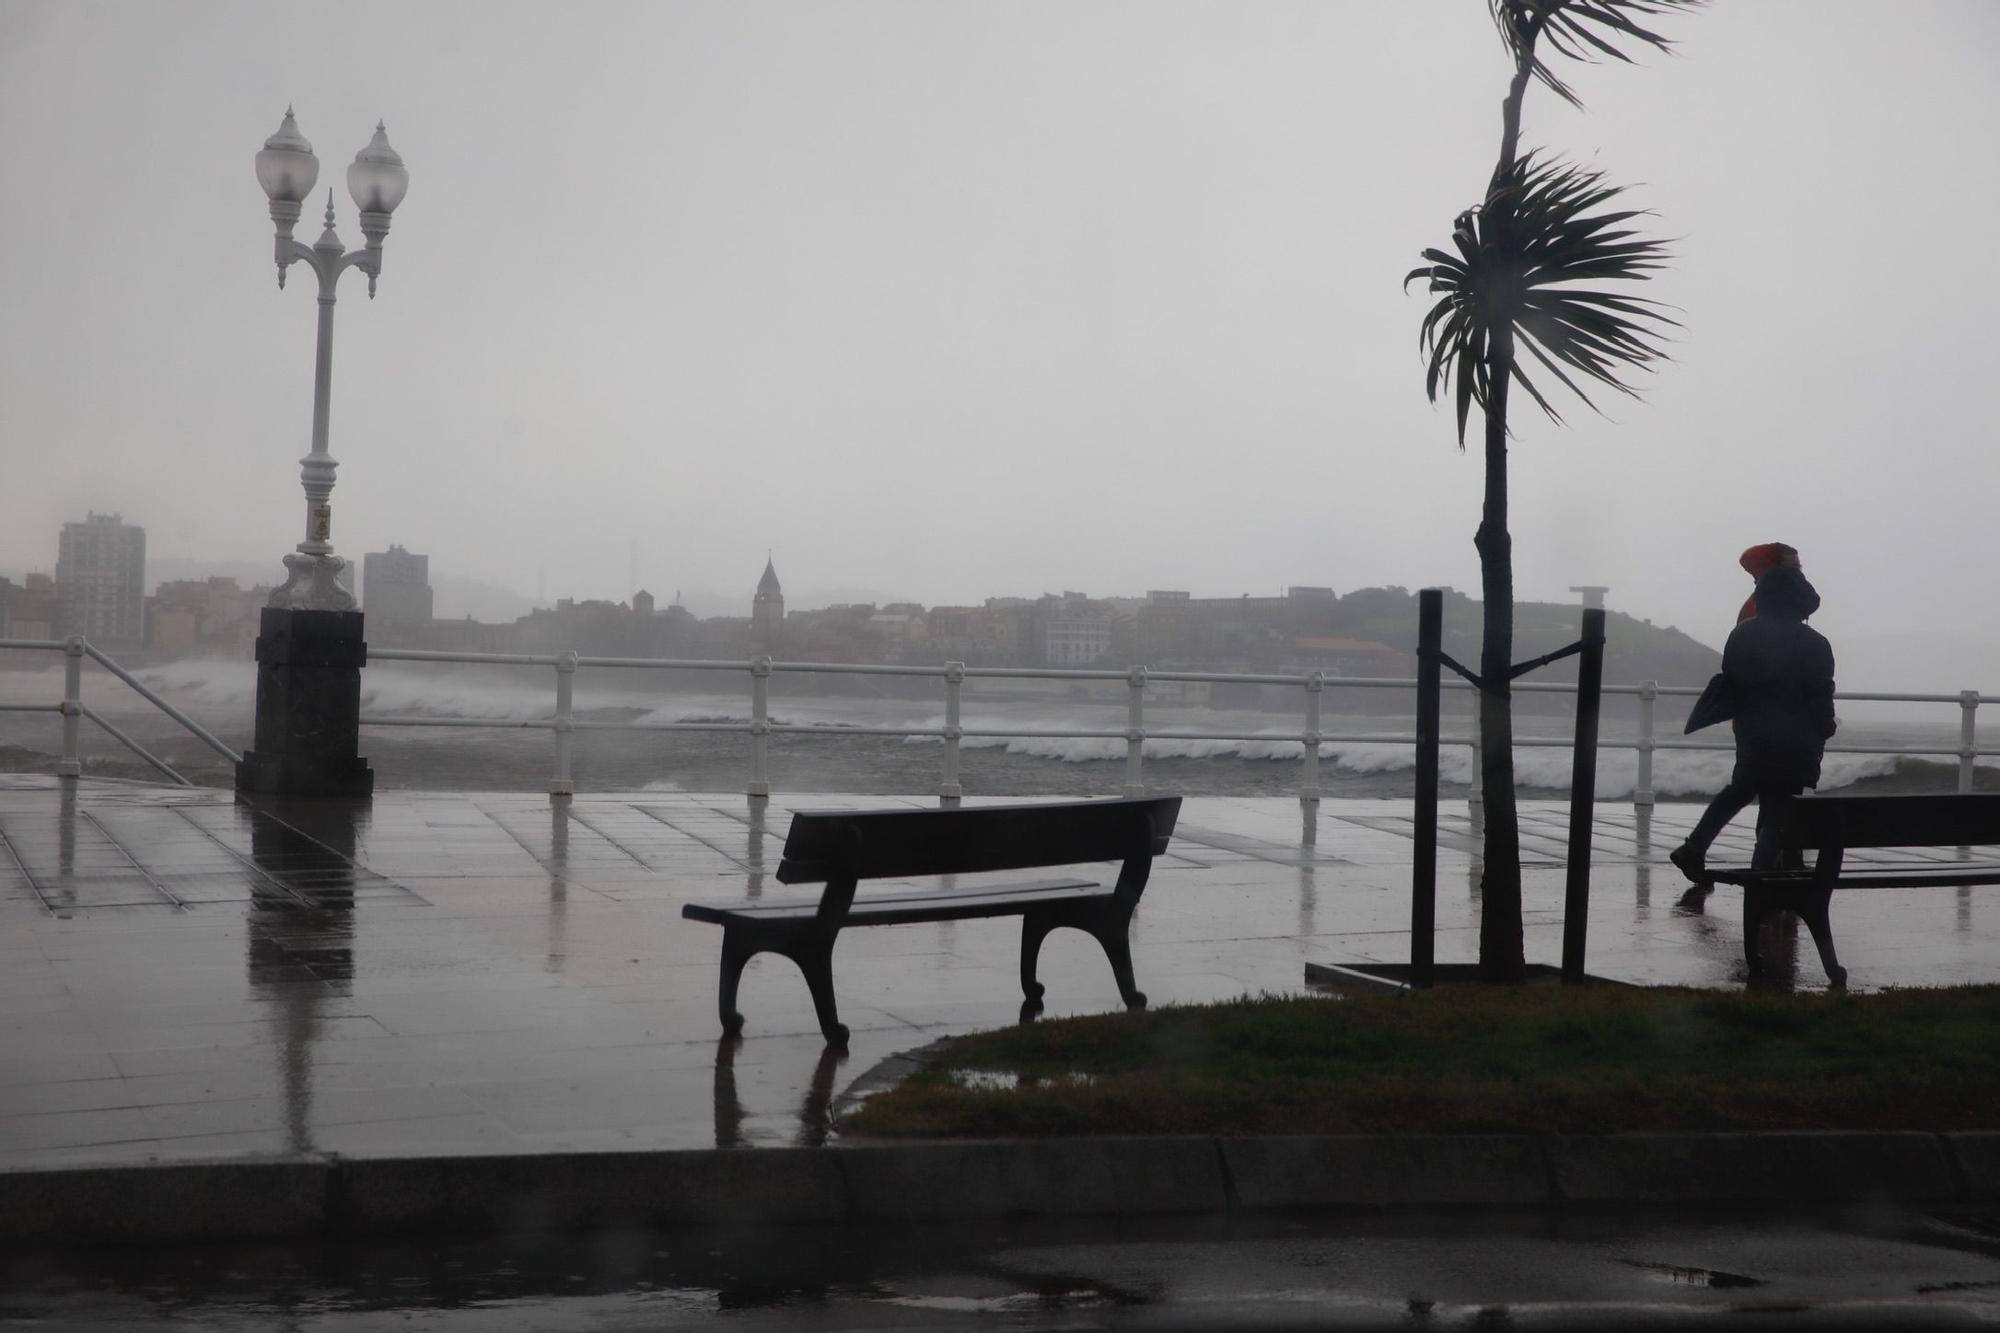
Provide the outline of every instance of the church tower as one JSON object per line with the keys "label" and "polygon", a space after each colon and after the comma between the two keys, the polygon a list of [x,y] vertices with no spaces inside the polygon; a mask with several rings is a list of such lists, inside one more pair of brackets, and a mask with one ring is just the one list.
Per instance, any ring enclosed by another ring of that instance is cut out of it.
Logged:
{"label": "church tower", "polygon": [[778,577],[767,554],[767,563],[753,598],[752,617],[752,633],[759,646],[768,650],[775,647],[782,634],[784,618],[784,600]]}

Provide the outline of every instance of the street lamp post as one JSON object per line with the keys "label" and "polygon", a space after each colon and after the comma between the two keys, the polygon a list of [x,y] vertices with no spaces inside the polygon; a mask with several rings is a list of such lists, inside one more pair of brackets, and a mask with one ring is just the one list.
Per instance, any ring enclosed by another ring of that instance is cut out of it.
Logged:
{"label": "street lamp post", "polygon": [[408,173],[379,122],[372,139],[348,168],[347,179],[367,244],[348,253],[334,230],[333,198],[329,189],[322,235],[310,248],[292,237],[304,200],[317,182],[319,163],[288,107],[279,131],[267,140],[256,161],[258,179],[270,199],[270,215],[275,226],[275,257],[281,289],[291,263],[305,261],[318,279],[318,319],[311,450],[300,462],[306,502],[305,536],[294,552],[284,557],[288,580],[271,594],[268,606],[312,610],[353,610],[355,600],[337,581],[345,562],[332,554],[330,497],[338,464],[328,451],[333,316],[338,278],[351,266],[368,274],[370,299],[374,296],[391,215],[407,191]]}
{"label": "street lamp post", "polygon": [[262,613],[256,653],[259,666],[255,742],[237,767],[238,792],[290,796],[369,796],[373,774],[358,754],[360,671],[367,658],[360,611],[338,579],[347,562],[333,554],[330,498],[338,465],[327,450],[335,293],[339,276],[351,267],[366,273],[373,298],[391,216],[408,188],[408,173],[381,126],[346,171],[366,244],[348,253],[335,231],[332,192],[328,193],[323,233],[310,247],[292,237],[305,200],[318,181],[319,163],[288,107],[280,127],[256,156],[257,177],[269,199],[280,288],[292,263],[305,262],[318,279],[318,318],[311,449],[300,461],[306,507],[304,539],[283,558],[288,578],[271,595]]}

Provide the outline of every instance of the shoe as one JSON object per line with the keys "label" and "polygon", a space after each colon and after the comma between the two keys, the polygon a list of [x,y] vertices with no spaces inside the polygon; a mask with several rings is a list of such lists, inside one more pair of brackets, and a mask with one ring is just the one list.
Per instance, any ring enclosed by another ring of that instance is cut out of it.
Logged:
{"label": "shoe", "polygon": [[1699,887],[1712,888],[1713,880],[1706,874],[1705,859],[1702,853],[1684,843],[1672,850],[1667,856],[1671,863],[1682,872],[1689,881]]}

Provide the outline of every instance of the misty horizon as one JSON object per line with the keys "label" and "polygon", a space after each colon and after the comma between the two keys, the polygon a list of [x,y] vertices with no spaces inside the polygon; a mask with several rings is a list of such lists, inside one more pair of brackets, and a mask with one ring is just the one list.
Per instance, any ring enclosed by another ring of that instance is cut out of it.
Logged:
{"label": "misty horizon", "polygon": [[[942,605],[1052,590],[1266,592],[1292,584],[1475,588],[1480,458],[1456,449],[1449,410],[1426,404],[1415,331],[1426,302],[1399,280],[1483,187],[1494,139],[1493,76],[1503,58],[1478,2],[930,6],[898,0],[829,5],[359,6],[341,26],[274,53],[270,34],[317,11],[249,3],[100,7],[11,0],[0,6],[0,151],[18,188],[1,197],[0,570],[50,569],[60,524],[97,509],[146,527],[154,560],[226,558],[269,570],[298,538],[298,458],[308,443],[313,325],[309,288],[275,286],[267,215],[250,158],[291,104],[331,183],[381,117],[412,172],[373,302],[351,277],[339,303],[331,410],[336,551],[351,560],[396,541],[429,553],[439,573],[546,598],[734,597],[774,548],[802,604],[819,588]],[[1719,643],[1746,589],[1736,552],[1778,537],[1801,548],[1835,647],[1905,639],[1905,675],[1932,669],[1918,642],[1991,640],[1984,603],[1994,476],[1981,393],[2000,258],[1955,252],[1948,283],[1910,281],[1911,238],[1970,228],[2000,205],[2000,161],[1964,129],[2000,122],[2000,9],[1942,0],[1897,13],[1843,0],[1764,0],[1673,24],[1676,55],[1577,71],[1586,112],[1531,98],[1525,138],[1608,170],[1676,250],[1651,289],[1685,326],[1644,396],[1556,426],[1523,415],[1512,454],[1517,597],[1565,603],[1571,584],[1609,584],[1611,607]],[[1857,163],[1881,162],[1920,186],[1849,207]],[[2000,645],[1958,680],[1992,686]],[[353,206],[336,190],[337,229],[358,244]],[[141,262],[141,236],[173,262]]]}
{"label": "misty horizon", "polygon": [[[1968,688],[1991,692],[2000,660],[2000,639],[1982,624],[1979,632],[1849,633],[1835,646],[1842,688],[1950,692]],[[564,599],[589,600],[559,589],[539,597],[512,587],[443,570],[433,570],[438,618],[506,622]],[[147,590],[149,597],[160,582],[214,576],[235,578],[243,586],[275,583],[282,577],[255,560],[195,560],[167,557],[148,561]],[[739,590],[648,588],[662,608],[676,600],[698,618],[745,616],[749,611],[755,583],[751,578]],[[806,586],[785,592],[788,610],[807,613],[838,605],[919,601],[881,588]],[[1614,588],[1608,610],[1687,636],[1718,654],[1734,614],[1713,617],[1715,624],[1690,628],[1648,614],[1645,608],[1620,605]],[[958,601],[920,604],[927,606],[978,606],[988,598],[1035,597],[1063,590],[1059,588],[1028,591],[988,591]],[[1195,597],[1274,596],[1298,582],[1271,589],[1222,592],[1188,589]],[[1086,589],[1097,600],[1136,600],[1152,589],[1132,591]],[[1544,599],[1520,598],[1521,603],[1575,604],[1574,595]],[[1479,603],[1476,585],[1472,588],[1446,588]],[[598,600],[625,604],[638,589]],[[1343,596],[1360,588],[1401,586],[1386,583],[1334,589]],[[25,571],[0,569],[0,577],[20,578]],[[160,565],[170,569],[167,577],[155,573]]]}

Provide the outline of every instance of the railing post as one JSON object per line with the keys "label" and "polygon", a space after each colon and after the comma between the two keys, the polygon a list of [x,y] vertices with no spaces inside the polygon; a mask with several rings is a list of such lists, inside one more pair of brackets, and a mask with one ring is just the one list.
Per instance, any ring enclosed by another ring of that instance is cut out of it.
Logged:
{"label": "railing post", "polygon": [[754,798],[767,798],[770,792],[768,773],[768,684],[772,669],[772,658],[767,654],[752,660],[752,713],[751,722],[752,758],[752,775],[747,787],[747,795]]}
{"label": "railing post", "polygon": [[1957,792],[1970,793],[1974,788],[1976,750],[1976,717],[1980,696],[1978,690],[1965,690],[1960,693],[1961,723]]}
{"label": "railing post", "polygon": [[573,682],[579,655],[574,651],[567,651],[559,655],[555,664],[556,680],[556,709],[554,723],[555,747],[555,768],[549,791],[552,801],[567,798],[575,794],[571,767],[573,736]]}
{"label": "railing post", "polygon": [[1321,798],[1319,786],[1320,745],[1322,740],[1321,713],[1324,672],[1314,671],[1305,677],[1305,729],[1302,736],[1303,748],[1302,782],[1300,794],[1303,846],[1316,846],[1318,806]]}
{"label": "railing post", "polygon": [[1125,796],[1135,798],[1145,795],[1142,770],[1144,733],[1143,702],[1148,670],[1143,666],[1133,666],[1128,673],[1128,726],[1126,731],[1127,753]]}
{"label": "railing post", "polygon": [[944,773],[940,791],[940,806],[955,807],[959,805],[963,794],[960,776],[961,704],[962,684],[965,677],[965,663],[956,661],[945,663]]}
{"label": "railing post", "polygon": [[85,639],[81,636],[71,635],[64,641],[64,696],[60,708],[62,719],[62,753],[57,765],[57,773],[61,778],[74,779],[81,775],[80,747],[80,725],[82,718],[82,704],[80,696],[82,667],[85,654]]}
{"label": "railing post", "polygon": [[1655,747],[1655,703],[1658,693],[1658,681],[1645,679],[1638,686],[1639,714],[1639,735],[1637,744],[1638,768],[1633,800],[1635,808],[1649,809],[1655,805],[1655,795],[1653,783],[1653,762]]}

